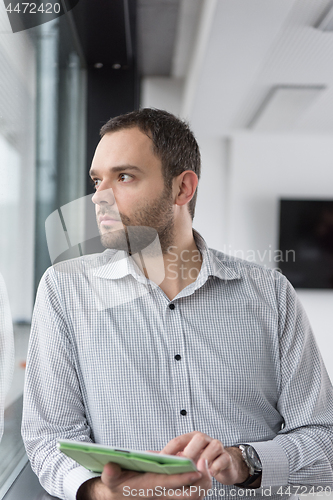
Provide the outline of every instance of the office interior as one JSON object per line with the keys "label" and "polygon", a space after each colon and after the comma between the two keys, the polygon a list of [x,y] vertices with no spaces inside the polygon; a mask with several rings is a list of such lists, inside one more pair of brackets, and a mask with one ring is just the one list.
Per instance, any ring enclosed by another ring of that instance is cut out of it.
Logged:
{"label": "office interior", "polygon": [[[142,107],[153,107],[165,109],[188,121],[197,138],[202,154],[202,169],[194,226],[205,238],[209,246],[271,268],[280,267],[275,255],[279,247],[279,203],[282,198],[333,200],[333,0],[107,0],[78,0],[61,16],[31,28],[21,19],[23,29],[13,34],[4,2],[0,4],[0,164],[2,182],[0,188],[0,272],[6,287],[14,332],[15,352],[14,374],[5,401],[4,432],[0,446],[0,499],[49,499],[29,467],[20,434],[24,373],[34,299],[39,280],[46,269],[57,260],[104,250],[95,238],[76,238],[54,255],[48,246],[44,223],[62,207],[69,207],[68,235],[78,227],[84,235],[88,220],[93,220],[93,209],[76,202],[92,194],[88,172],[101,127],[109,118]],[[297,291],[311,322],[329,374],[333,381],[333,280],[331,288],[301,288]],[[329,271],[333,277],[333,256]]]}

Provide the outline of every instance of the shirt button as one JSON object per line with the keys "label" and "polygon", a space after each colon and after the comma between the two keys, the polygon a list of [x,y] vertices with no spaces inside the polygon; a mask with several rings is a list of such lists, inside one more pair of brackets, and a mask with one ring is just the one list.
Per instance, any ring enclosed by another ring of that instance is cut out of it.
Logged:
{"label": "shirt button", "polygon": [[175,306],[172,302],[170,305],[169,303],[169,307],[171,310],[175,309]]}
{"label": "shirt button", "polygon": [[181,355],[177,354],[176,356],[175,354],[175,358],[177,361],[181,360]]}
{"label": "shirt button", "polygon": [[184,416],[188,413],[187,412],[185,409],[182,409],[180,412],[181,415]]}

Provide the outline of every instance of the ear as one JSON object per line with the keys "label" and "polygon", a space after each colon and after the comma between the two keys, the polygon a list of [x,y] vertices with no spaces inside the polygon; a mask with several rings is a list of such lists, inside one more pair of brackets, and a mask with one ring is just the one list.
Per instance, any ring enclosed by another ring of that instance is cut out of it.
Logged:
{"label": "ear", "polygon": [[174,180],[175,204],[181,206],[187,204],[192,198],[196,190],[198,183],[198,178],[196,174],[192,170],[188,170],[183,172],[178,176]]}

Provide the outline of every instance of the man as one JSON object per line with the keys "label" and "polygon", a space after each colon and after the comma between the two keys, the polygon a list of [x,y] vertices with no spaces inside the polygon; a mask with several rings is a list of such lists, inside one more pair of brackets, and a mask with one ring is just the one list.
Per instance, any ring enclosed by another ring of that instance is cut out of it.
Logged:
{"label": "man", "polygon": [[[259,498],[288,498],[302,486],[333,487],[333,481],[333,391],[305,315],[291,286],[281,274],[209,249],[200,235],[192,229],[197,185],[200,174],[200,155],[196,141],[186,124],[164,111],[144,109],[111,120],[103,127],[90,172],[96,191],[93,197],[102,242],[108,249],[101,254],[83,257],[50,268],[42,279],[36,301],[28,360],[23,421],[23,435],[30,460],[43,485],[51,494],[67,499],[112,500],[128,496],[165,497],[191,498],[244,496],[246,489]],[[59,437],[187,456],[196,461],[198,472],[168,476],[148,473],[142,474],[121,470],[116,464],[108,464],[100,477],[88,472],[55,449]]]}

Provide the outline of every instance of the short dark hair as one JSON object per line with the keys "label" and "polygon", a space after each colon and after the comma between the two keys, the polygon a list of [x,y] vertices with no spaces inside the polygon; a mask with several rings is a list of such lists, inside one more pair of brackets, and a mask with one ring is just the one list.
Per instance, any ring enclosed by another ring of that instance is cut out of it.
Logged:
{"label": "short dark hair", "polygon": [[[172,179],[188,169],[194,171],[199,179],[201,168],[201,160],[199,148],[196,140],[188,124],[167,111],[151,108],[146,108],[135,111],[112,118],[101,128],[100,133],[101,137],[108,133],[128,128],[138,127],[143,132],[149,136],[153,143],[153,151],[156,156],[160,158],[162,165],[162,172],[167,188],[171,187]],[[189,211],[193,221],[197,195],[197,189],[189,203]]]}

